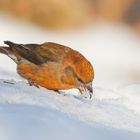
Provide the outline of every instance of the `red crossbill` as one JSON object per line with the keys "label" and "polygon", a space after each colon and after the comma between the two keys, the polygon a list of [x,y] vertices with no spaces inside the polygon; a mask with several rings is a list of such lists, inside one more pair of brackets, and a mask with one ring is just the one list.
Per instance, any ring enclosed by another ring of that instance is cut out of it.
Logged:
{"label": "red crossbill", "polygon": [[19,75],[27,79],[30,85],[41,86],[48,89],[57,91],[75,88],[79,89],[80,93],[83,95],[88,94],[91,99],[93,91],[92,86],[92,82],[94,78],[94,71],[92,66],[90,62],[81,54],[79,52],[72,49],[68,47],[58,44],[50,42],[41,44],[18,44],[8,41],[4,41],[4,43],[8,45],[8,47],[4,46],[0,46],[0,52],[7,55],[8,56],[17,64],[17,71]]}

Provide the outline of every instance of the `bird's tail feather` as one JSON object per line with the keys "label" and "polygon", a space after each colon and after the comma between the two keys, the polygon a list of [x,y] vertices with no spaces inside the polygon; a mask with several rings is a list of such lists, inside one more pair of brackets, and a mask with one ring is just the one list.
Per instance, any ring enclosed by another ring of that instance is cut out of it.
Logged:
{"label": "bird's tail feather", "polygon": [[10,47],[0,46],[0,53],[4,54],[11,58],[15,63],[17,63],[17,59],[14,54],[11,48]]}
{"label": "bird's tail feather", "polygon": [[11,53],[11,51],[9,47],[0,46],[0,53],[7,55]]}
{"label": "bird's tail feather", "polygon": [[29,61],[35,64],[39,65],[43,63],[44,62],[42,58],[31,49],[32,48],[27,46],[35,46],[33,45],[37,46],[35,44],[31,45],[33,44],[17,44],[10,41],[5,41],[3,42],[7,45],[9,45],[9,46],[13,52],[15,56],[17,56],[21,58]]}
{"label": "bird's tail feather", "polygon": [[17,44],[10,41],[4,41],[4,45],[5,44],[9,46],[16,46]]}

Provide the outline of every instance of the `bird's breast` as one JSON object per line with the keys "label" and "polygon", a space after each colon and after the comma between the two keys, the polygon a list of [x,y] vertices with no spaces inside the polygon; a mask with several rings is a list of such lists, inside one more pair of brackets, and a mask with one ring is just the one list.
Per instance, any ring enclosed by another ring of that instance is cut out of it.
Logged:
{"label": "bird's breast", "polygon": [[57,90],[68,89],[72,87],[68,85],[66,85],[62,82],[61,81],[62,72],[61,67],[60,65],[54,62],[50,62],[52,63],[49,63],[41,65],[36,65],[32,63],[22,63],[18,65],[17,70],[20,75],[28,80],[29,79],[36,83],[37,84],[48,89]]}

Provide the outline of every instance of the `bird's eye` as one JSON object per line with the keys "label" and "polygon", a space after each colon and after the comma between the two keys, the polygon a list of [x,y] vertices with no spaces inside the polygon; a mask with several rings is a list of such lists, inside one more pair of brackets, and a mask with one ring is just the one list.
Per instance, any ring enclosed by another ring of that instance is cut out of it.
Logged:
{"label": "bird's eye", "polygon": [[78,76],[77,79],[80,83],[84,83]]}

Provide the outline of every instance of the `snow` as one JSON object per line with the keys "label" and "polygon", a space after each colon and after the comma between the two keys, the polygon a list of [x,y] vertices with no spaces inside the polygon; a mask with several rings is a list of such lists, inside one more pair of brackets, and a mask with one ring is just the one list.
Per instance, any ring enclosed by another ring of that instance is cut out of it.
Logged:
{"label": "snow", "polygon": [[[0,130],[2,129],[2,131],[0,131],[0,137],[2,140],[13,140],[17,139],[23,140],[27,139],[28,140],[32,139],[36,140],[41,139],[41,140],[52,139],[66,139],[70,140],[72,139],[91,140],[96,139],[100,140],[105,139],[112,139],[116,140],[119,139],[138,140],[139,138],[139,134],[135,134],[130,132],[115,130],[103,128],[102,127],[92,126],[82,123],[69,117],[67,117],[67,115],[55,110],[45,107],[46,108],[36,106],[26,105],[9,105],[3,104],[5,105],[1,105],[0,114],[2,121],[0,126]],[[5,116],[10,116],[8,117]]]}
{"label": "snow", "polygon": [[25,139],[44,140],[49,139],[54,140],[58,139],[91,140],[95,139],[98,140],[106,140],[110,139],[115,140],[119,139],[120,140],[139,140],[140,134],[140,72],[140,67],[139,63],[140,59],[140,41],[131,30],[126,26],[117,24],[111,25],[104,23],[99,23],[91,27],[74,32],[64,33],[66,32],[54,32],[42,29],[38,27],[29,24],[21,22],[6,15],[0,15],[0,41],[2,46],[4,40],[10,40],[18,43],[40,43],[48,41],[57,42],[71,47],[79,51],[90,60],[94,67],[95,71],[95,79],[93,83],[94,93],[93,98],[90,100],[79,99],[78,90],[74,89],[67,91],[63,91],[68,95],[66,96],[57,94],[56,92],[41,88],[32,87],[28,85],[26,80],[21,78],[16,72],[16,64],[7,57],[1,54],[0,55],[0,140],[20,140]]}

